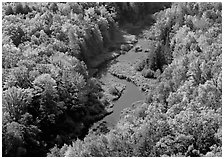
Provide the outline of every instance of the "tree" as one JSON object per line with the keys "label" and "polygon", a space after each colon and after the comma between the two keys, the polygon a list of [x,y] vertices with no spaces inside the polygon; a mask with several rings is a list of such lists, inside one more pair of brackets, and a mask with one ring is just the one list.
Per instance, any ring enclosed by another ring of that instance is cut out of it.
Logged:
{"label": "tree", "polygon": [[18,2],[15,4],[14,11],[16,14],[23,14],[23,7],[22,3]]}
{"label": "tree", "polygon": [[13,123],[8,123],[6,126],[6,131],[3,137],[3,152],[4,156],[24,156],[26,153],[26,149],[24,147],[25,143],[24,142],[24,126],[16,122],[11,122]]}
{"label": "tree", "polygon": [[12,5],[8,5],[7,7],[6,5],[5,14],[5,15],[9,15],[14,14],[13,10],[11,6]]}
{"label": "tree", "polygon": [[28,108],[31,103],[32,99],[32,90],[30,89],[24,89],[13,87],[3,92],[3,106],[9,114],[11,119],[14,121],[18,121],[21,117],[22,115],[26,113]]}
{"label": "tree", "polygon": [[[40,105],[39,110],[40,112],[39,119],[41,123],[45,123],[46,121],[46,124],[53,123],[55,123],[55,118],[57,114],[57,104],[56,104],[58,96],[57,94],[56,85],[56,81],[48,74],[42,74],[35,79],[33,83],[35,88],[35,96],[39,96],[39,100],[38,100]],[[45,124],[42,125],[46,126]]]}
{"label": "tree", "polygon": [[12,24],[9,26],[8,25],[7,32],[6,34],[9,35],[12,40],[14,45],[17,47],[18,47],[18,45],[22,43],[24,39],[23,39],[25,35],[25,34],[21,27],[20,26],[16,26]]}

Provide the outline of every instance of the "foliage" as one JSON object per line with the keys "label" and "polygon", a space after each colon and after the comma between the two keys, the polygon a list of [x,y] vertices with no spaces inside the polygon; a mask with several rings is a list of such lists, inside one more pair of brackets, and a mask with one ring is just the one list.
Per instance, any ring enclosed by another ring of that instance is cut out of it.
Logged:
{"label": "foliage", "polygon": [[116,3],[112,2],[107,5],[108,9],[110,7],[114,7],[116,11],[118,16],[117,17],[118,20],[121,24],[125,22],[130,22],[134,23],[139,22],[139,20],[145,21],[145,17],[149,16],[158,11],[165,8],[170,6],[172,4],[168,2],[161,3],[159,2],[152,3],[144,2],[134,2]]}
{"label": "foliage", "polygon": [[[150,3],[99,3],[22,3],[3,3],[3,15],[2,19],[3,33],[2,41],[3,55],[3,121],[2,128],[3,137],[3,156],[45,156],[48,152],[48,156],[84,157],[99,156],[103,157],[110,156],[123,157],[140,156],[145,157],[172,156],[221,156],[222,150],[222,70],[222,32],[221,28],[222,10],[221,3],[197,3],[193,2],[185,3],[172,3],[171,7],[154,14],[155,22],[145,36],[152,41],[155,49],[148,53],[148,57],[136,65],[136,70],[141,71],[145,77],[155,77],[157,82],[148,95],[146,103],[134,104],[123,112],[117,125],[107,133],[103,134],[90,133],[86,136],[88,129],[93,122],[105,113],[104,106],[105,102],[101,87],[97,80],[90,77],[88,73],[89,63],[107,47],[113,39],[113,35],[116,28],[116,9],[118,17],[121,21],[124,11],[129,18],[134,18],[133,22],[140,17],[146,16],[149,10],[153,8]],[[155,3],[155,10],[161,7],[160,3]],[[110,93],[117,93],[113,87]]]}
{"label": "foliage", "polygon": [[153,78],[154,76],[154,71],[153,71],[150,69],[145,69],[142,71],[142,75],[146,78]]}
{"label": "foliage", "polygon": [[117,94],[118,96],[119,92],[116,87],[115,85],[111,86],[109,89],[109,93],[116,96]]}
{"label": "foliage", "polygon": [[32,100],[32,90],[28,89],[24,89],[13,87],[3,92],[3,106],[8,113],[9,111],[10,118],[15,121],[18,121],[21,117],[21,116],[27,112],[27,109]]}
{"label": "foliage", "polygon": [[3,53],[3,116],[4,120],[3,125],[3,156],[45,156],[48,150],[56,144],[60,147],[65,143],[69,143],[77,138],[83,138],[86,134],[89,127],[97,118],[105,112],[103,103],[101,103],[102,93],[101,86],[89,76],[87,67],[92,58],[104,53],[104,50],[110,43],[115,30],[116,24],[114,20],[115,15],[114,12],[109,12],[104,6],[97,3],[59,3],[51,2],[47,3],[31,2],[5,2],[3,5],[3,35],[2,39]]}
{"label": "foliage", "polygon": [[[152,70],[156,72],[154,76],[157,78],[157,83],[148,95],[145,103],[135,104],[123,111],[118,124],[106,134],[98,134],[91,133],[82,141],[74,141],[60,156],[96,156],[94,157],[105,156],[128,157],[132,156],[157,157],[162,156],[179,157],[188,156],[193,157],[206,156],[208,157],[221,156],[222,138],[221,134],[222,130],[222,115],[221,111],[222,107],[222,99],[221,78],[222,74],[221,67],[222,46],[221,15],[222,10],[221,3],[198,3],[190,2],[188,3],[173,3],[171,7],[155,14],[156,22],[145,36],[155,36],[151,39],[155,45],[155,50],[149,54],[148,58],[136,65],[136,69],[147,75],[147,69],[151,69],[149,73],[151,75]],[[125,10],[129,10],[128,3],[122,3],[121,7]]]}
{"label": "foliage", "polygon": [[143,70],[146,63],[146,60],[141,60],[143,61],[139,61],[135,66],[135,70],[138,71],[142,71]]}

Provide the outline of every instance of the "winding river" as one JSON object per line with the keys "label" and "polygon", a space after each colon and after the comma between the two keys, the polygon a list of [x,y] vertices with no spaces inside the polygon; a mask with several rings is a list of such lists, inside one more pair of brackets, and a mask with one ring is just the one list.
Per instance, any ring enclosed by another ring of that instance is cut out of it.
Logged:
{"label": "winding river", "polygon": [[[101,67],[98,74],[101,77],[96,77],[99,78],[101,82],[106,83],[106,82],[108,79],[113,81],[117,83],[121,83],[127,86],[122,94],[122,95],[118,100],[114,101],[113,113],[110,114],[105,117],[101,120],[95,123],[92,128],[96,128],[95,129],[99,128],[99,125],[103,123],[107,128],[111,128],[115,126],[119,120],[120,119],[120,115],[123,109],[124,109],[131,106],[134,102],[138,101],[143,100],[145,99],[145,95],[137,86],[132,83],[125,80],[122,80],[112,75],[108,72],[108,68],[110,68],[110,66],[117,62],[121,63],[126,60],[128,60],[128,61],[134,58],[138,58],[136,57],[140,55],[137,55],[134,51],[134,49],[130,49],[126,54],[121,55],[117,58],[107,63]],[[143,48],[146,48],[148,45],[146,41],[141,39],[142,40],[139,40],[137,44],[139,44],[140,43]]]}
{"label": "winding river", "polygon": [[[145,96],[139,89],[139,88],[132,83],[130,82],[125,81],[127,80],[122,80],[118,78],[111,75],[112,74],[107,73],[103,78],[113,78],[113,80],[119,83],[125,84],[126,85],[126,89],[124,91],[122,95],[118,100],[114,102],[113,113],[110,113],[112,114],[106,116],[101,122],[105,122],[107,127],[113,127],[116,125],[120,118],[121,111],[126,108],[131,106],[132,104],[133,103],[140,100],[144,100]],[[105,79],[101,79],[102,81]]]}

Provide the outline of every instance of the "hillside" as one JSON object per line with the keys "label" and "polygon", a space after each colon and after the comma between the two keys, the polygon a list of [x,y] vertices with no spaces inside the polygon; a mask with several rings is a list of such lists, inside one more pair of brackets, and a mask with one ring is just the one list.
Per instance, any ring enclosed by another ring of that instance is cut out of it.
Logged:
{"label": "hillside", "polygon": [[[17,2],[13,3],[5,2],[2,9],[2,101],[2,109],[3,113],[2,124],[2,148],[3,156],[60,157],[154,157],[207,157],[222,156],[222,27],[222,3],[216,3],[138,3],[134,2],[110,3],[79,3],[69,2],[55,3]],[[130,100],[131,96],[127,96],[128,86],[147,96],[144,100],[136,101],[132,104],[123,103],[120,117],[115,117],[117,121],[113,127],[106,126],[96,131],[92,126],[103,120],[109,114],[114,115],[117,109],[114,105],[121,100]],[[133,83],[134,86],[126,83]]]}

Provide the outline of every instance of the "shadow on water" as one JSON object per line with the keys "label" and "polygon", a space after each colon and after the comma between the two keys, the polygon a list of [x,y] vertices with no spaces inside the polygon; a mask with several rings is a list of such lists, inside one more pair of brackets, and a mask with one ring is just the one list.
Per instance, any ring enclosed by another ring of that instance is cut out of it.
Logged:
{"label": "shadow on water", "polygon": [[[125,80],[122,80],[110,74],[108,70],[109,70],[111,66],[119,62],[122,62],[122,60],[131,61],[132,58],[135,58],[135,54],[130,54],[130,56],[128,51],[126,54],[122,55],[118,58],[103,63],[97,68],[98,70],[96,74],[93,76],[95,77],[102,80],[102,81],[107,78],[109,78],[118,83],[122,83],[122,84],[126,85],[126,89],[124,91],[122,95],[118,100],[114,102],[113,113],[110,114],[105,117],[104,118],[93,125],[93,130],[99,129],[102,125],[106,127],[107,128],[113,128],[117,123],[119,121],[122,110],[131,106],[134,102],[139,101],[143,101],[146,97],[144,93],[139,90],[139,88],[132,83]],[[152,15],[149,15],[143,19],[139,20],[137,23],[127,22],[123,24],[120,25],[120,29],[121,29],[115,37],[115,43],[118,42],[118,43],[122,41],[123,34],[128,34],[135,35],[142,40],[137,43],[139,43],[147,49],[148,45],[147,41],[141,39],[143,34],[143,30],[148,30],[153,24],[155,22]]]}
{"label": "shadow on water", "polygon": [[[137,17],[134,16],[136,15],[132,15],[136,18],[134,18],[131,16],[129,16],[133,14],[133,12],[127,15],[126,11],[122,11],[124,12],[122,13],[119,21],[120,27],[121,28],[127,32],[127,33],[138,36],[142,36],[142,31],[151,27],[155,22],[155,16],[154,14],[159,12],[160,11],[171,7],[172,3],[170,2],[143,2],[145,6],[141,11],[142,12],[137,14]],[[141,2],[138,3],[141,5]]]}
{"label": "shadow on water", "polygon": [[[127,23],[120,26],[125,32],[129,34],[136,35],[137,37],[141,37],[143,32],[143,31],[149,28],[153,25],[155,21],[151,16],[150,14],[145,20],[140,22],[134,23]],[[145,22],[146,21],[148,22]]]}
{"label": "shadow on water", "polygon": [[106,116],[101,120],[97,122],[92,126],[92,130],[95,131],[102,131],[102,129],[108,132],[108,130],[116,126],[116,125],[120,119],[121,112],[126,108],[130,107],[134,102],[138,101],[142,101],[144,100],[146,96],[145,95],[137,86],[132,83],[125,80],[122,80],[114,76],[107,72],[104,72],[104,75],[101,80],[103,81],[108,79],[108,78],[114,81],[114,82],[124,84],[126,87],[121,97],[112,104],[114,104],[112,113]]}
{"label": "shadow on water", "polygon": [[[99,129],[102,125],[107,128],[113,128],[117,123],[119,121],[122,110],[131,106],[134,102],[144,100],[146,96],[145,95],[137,86],[132,83],[125,80],[122,80],[110,74],[109,71],[108,71],[111,66],[119,62],[123,62],[119,60],[120,57],[108,62],[107,62],[103,64],[98,68],[98,72],[96,76],[95,77],[99,79],[104,83],[105,82],[103,81],[108,79],[117,83],[120,83],[125,85],[126,87],[122,95],[118,100],[113,103],[114,104],[113,109],[113,113],[110,114],[105,117],[101,120],[94,124],[92,128],[95,130]],[[130,56],[127,52],[126,54],[122,55],[121,55],[124,60],[125,57],[125,60],[129,60]]]}
{"label": "shadow on water", "polygon": [[99,79],[100,79],[106,75],[107,74],[110,67],[118,62],[118,60],[116,59],[114,59],[110,61],[107,61],[103,63],[98,67],[97,66],[98,71],[92,76]]}
{"label": "shadow on water", "polygon": [[[124,91],[122,95],[118,100],[114,102],[113,113],[110,114],[105,117],[101,120],[97,122],[92,126],[92,130],[95,131],[99,131],[102,127],[108,130],[107,128],[113,128],[117,123],[119,121],[122,110],[131,106],[134,102],[139,101],[143,101],[146,97],[144,93],[139,90],[139,88],[132,83],[125,80],[122,80],[116,77],[111,75],[109,72],[110,67],[115,64],[123,61],[121,61],[116,58],[112,60],[104,62],[98,67],[97,68],[97,72],[94,73],[93,76],[94,77],[101,80],[101,81],[107,78],[113,79],[113,81],[124,84],[126,85],[126,89]],[[111,44],[111,50],[109,47],[109,52],[112,51],[119,50],[121,44],[123,40],[123,35],[126,34],[136,35],[137,37],[141,38],[144,30],[148,30],[153,24],[155,22],[153,17],[152,14],[158,11],[163,9],[165,7],[170,7],[170,3],[165,3],[161,4],[160,2],[158,3],[153,3],[158,6],[156,7],[152,6],[152,11],[150,8],[150,15],[147,15],[147,17],[145,17],[143,15],[143,19],[138,19],[138,21],[137,22],[133,22],[123,21],[125,23],[121,24],[120,25],[116,32],[113,36],[113,41]],[[126,54],[121,56],[123,60],[128,60],[132,58],[135,58],[135,56]],[[145,48],[149,46],[146,42],[145,44],[143,44]],[[89,129],[86,129],[86,133],[87,133]],[[113,49],[113,45],[115,46]],[[149,11],[148,9],[147,12]]]}

